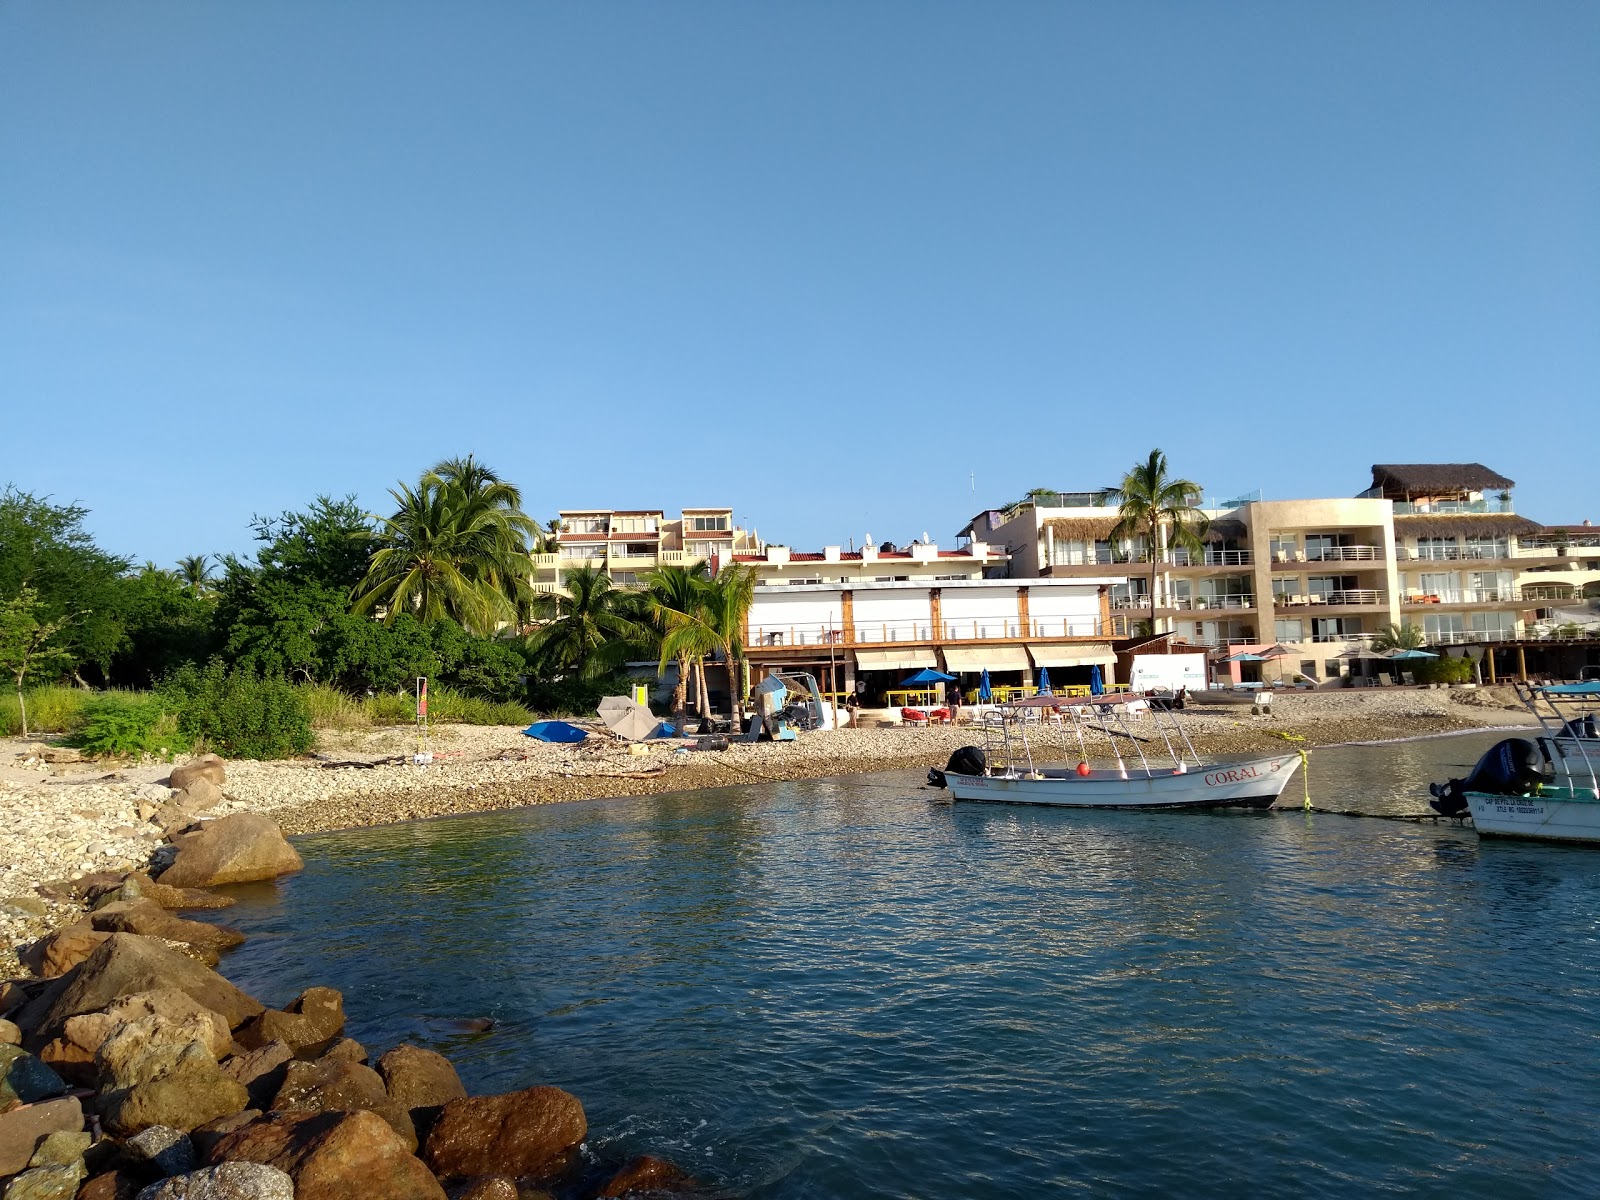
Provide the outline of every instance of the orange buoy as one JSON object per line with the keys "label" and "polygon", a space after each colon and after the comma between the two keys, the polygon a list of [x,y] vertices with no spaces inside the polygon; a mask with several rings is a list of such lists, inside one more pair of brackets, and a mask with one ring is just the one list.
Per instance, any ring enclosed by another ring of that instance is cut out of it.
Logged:
{"label": "orange buoy", "polygon": [[1087,777],[1091,774],[1091,770],[1086,761],[1080,761],[1076,768],[1077,774],[1082,777]]}

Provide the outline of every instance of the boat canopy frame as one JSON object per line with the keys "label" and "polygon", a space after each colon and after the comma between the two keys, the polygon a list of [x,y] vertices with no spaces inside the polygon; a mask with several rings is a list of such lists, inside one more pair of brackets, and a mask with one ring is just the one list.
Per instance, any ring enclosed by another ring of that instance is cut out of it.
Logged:
{"label": "boat canopy frame", "polygon": [[[1513,686],[1519,698],[1540,724],[1544,735],[1537,739],[1541,752],[1558,774],[1565,776],[1565,786],[1575,794],[1580,788],[1579,779],[1586,773],[1588,791],[1600,795],[1600,740],[1583,735],[1580,729],[1585,720],[1593,718],[1600,703],[1600,681],[1573,685],[1536,685],[1515,681]],[[1574,770],[1574,760],[1582,761],[1579,771]]]}
{"label": "boat canopy frame", "polygon": [[1201,765],[1200,757],[1173,710],[1148,704],[1155,730],[1165,746],[1170,764],[1159,769],[1151,764],[1144,748],[1144,739],[1132,731],[1126,717],[1130,696],[1110,696],[1070,698],[1041,695],[1000,704],[984,714],[982,725],[985,741],[985,773],[1007,778],[1030,777],[1037,774],[1027,726],[1034,725],[1058,734],[1064,759],[1069,748],[1068,730],[1076,741],[1081,764],[1089,762],[1089,743],[1097,733],[1104,739],[1121,778],[1129,779],[1129,769],[1117,739],[1121,736],[1135,748],[1144,777],[1153,778],[1160,774],[1183,773]]}

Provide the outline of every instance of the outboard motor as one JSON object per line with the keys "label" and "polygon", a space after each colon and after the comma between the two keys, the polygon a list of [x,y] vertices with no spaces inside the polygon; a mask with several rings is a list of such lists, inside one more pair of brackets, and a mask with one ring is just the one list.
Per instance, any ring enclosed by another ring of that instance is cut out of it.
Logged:
{"label": "outboard motor", "polygon": [[1431,807],[1443,816],[1458,817],[1465,815],[1469,808],[1464,794],[1469,791],[1497,795],[1525,795],[1547,780],[1538,747],[1529,739],[1513,738],[1498,742],[1484,754],[1466,778],[1430,785]]}
{"label": "outboard motor", "polygon": [[986,770],[986,760],[984,751],[980,747],[970,746],[963,746],[954,751],[948,760],[945,769],[930,768],[927,777],[929,785],[942,789],[947,786],[946,773],[964,775],[983,775]]}

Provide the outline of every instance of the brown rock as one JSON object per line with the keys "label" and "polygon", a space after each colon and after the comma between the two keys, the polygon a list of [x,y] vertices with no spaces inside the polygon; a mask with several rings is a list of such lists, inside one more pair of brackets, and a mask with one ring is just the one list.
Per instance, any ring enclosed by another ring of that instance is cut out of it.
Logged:
{"label": "brown rock", "polygon": [[342,1037],[334,1041],[319,1057],[324,1060],[333,1060],[367,1065],[369,1057],[364,1045],[350,1038]]}
{"label": "brown rock", "polygon": [[564,1152],[580,1143],[588,1130],[581,1103],[568,1093],[554,1087],[537,1087],[513,1093],[453,1100],[445,1104],[427,1139],[425,1157],[438,1175],[448,1179],[500,1173],[518,1176],[539,1176],[555,1165]]}
{"label": "brown rock", "polygon": [[360,1110],[345,1112],[272,1114],[247,1127],[222,1137],[211,1149],[211,1162],[238,1161],[258,1162],[277,1167],[292,1176],[300,1200],[445,1200],[444,1190],[419,1159],[408,1152],[401,1137],[377,1114]]}
{"label": "brown rock", "polygon": [[251,1106],[266,1110],[282,1085],[285,1075],[285,1066],[293,1057],[293,1052],[287,1043],[274,1041],[259,1048],[235,1055],[220,1063],[224,1071],[248,1089]]}
{"label": "brown rock", "polygon": [[247,1049],[254,1049],[276,1040],[284,1041],[296,1052],[328,1042],[342,1032],[344,1025],[342,995],[334,989],[314,987],[306,990],[283,1010],[266,1010],[239,1030],[236,1036],[238,1044]]}
{"label": "brown rock", "polygon": [[442,1106],[452,1100],[465,1098],[467,1093],[453,1065],[442,1054],[416,1046],[400,1045],[385,1054],[377,1062],[377,1070],[382,1077],[390,1096],[408,1109]]}
{"label": "brown rock", "polygon": [[204,777],[198,777],[190,780],[173,798],[174,802],[183,808],[195,812],[207,811],[213,808],[225,798],[221,787]]}
{"label": "brown rock", "polygon": [[171,987],[186,993],[202,1007],[219,1014],[233,1027],[263,1011],[261,1005],[210,969],[178,953],[156,939],[119,933],[111,935],[78,967],[72,979],[57,993],[46,992],[24,1008],[18,1022],[40,1044],[62,1035],[67,1018],[102,1009],[121,997]]}
{"label": "brown rock", "polygon": [[259,814],[244,811],[205,823],[198,831],[184,834],[177,839],[178,854],[174,862],[161,876],[159,881],[167,886],[190,888],[274,878],[304,868],[300,856],[287,842],[276,824]]}
{"label": "brown rock", "polygon": [[[189,1044],[169,1067],[162,1069],[147,1081],[103,1093],[98,1104],[105,1127],[115,1135],[125,1137],[159,1124],[186,1132],[220,1118],[241,1112],[249,1105],[247,1089],[223,1073],[205,1047],[197,1042]],[[107,1047],[103,1047],[97,1061],[103,1063],[107,1057]],[[154,1055],[140,1065],[150,1067],[158,1060]]]}
{"label": "brown rock", "polygon": [[173,1023],[191,1022],[209,1051],[219,1060],[232,1051],[232,1038],[225,1018],[201,1005],[186,993],[173,988],[163,988],[122,997],[99,1012],[70,1017],[64,1025],[64,1039],[94,1053],[121,1024],[155,1017]]}
{"label": "brown rock", "polygon": [[212,1149],[221,1138],[251,1124],[263,1116],[263,1111],[253,1107],[236,1114],[211,1121],[191,1132],[190,1137],[198,1161],[208,1160]]}
{"label": "brown rock", "polygon": [[176,917],[150,899],[141,898],[137,900],[115,902],[94,912],[89,919],[92,928],[105,933],[122,932],[162,938],[219,951],[237,946],[245,941],[245,935],[238,930]]}
{"label": "brown rock", "polygon": [[215,754],[206,754],[172,770],[166,785],[180,791],[189,787],[194,780],[201,779],[219,788],[226,784],[226,774],[223,760]]}
{"label": "brown rock", "polygon": [[24,963],[44,978],[58,978],[85,960],[109,935],[95,930],[84,920],[37,941],[20,955]]}
{"label": "brown rock", "polygon": [[271,1104],[271,1110],[285,1112],[315,1112],[369,1110],[381,1115],[405,1142],[409,1153],[418,1148],[415,1130],[406,1108],[390,1098],[379,1075],[370,1068],[356,1063],[323,1059],[313,1062],[295,1061],[287,1064],[283,1083]]}
{"label": "brown rock", "polygon": [[31,1168],[10,1180],[5,1193],[7,1200],[74,1200],[84,1173],[84,1164],[80,1161],[65,1165],[53,1165]]}
{"label": "brown rock", "polygon": [[174,839],[192,828],[198,829],[196,816],[193,812],[174,803],[168,803],[162,805],[150,820],[154,824],[159,827],[165,837]]}
{"label": "brown rock", "polygon": [[142,896],[168,910],[189,909],[211,909],[228,907],[237,903],[235,898],[200,889],[174,887],[154,882],[147,876],[136,875],[129,878],[138,882]]}
{"label": "brown rock", "polygon": [[39,1144],[53,1132],[78,1132],[84,1128],[83,1108],[74,1096],[11,1109],[0,1114],[0,1177],[18,1173],[27,1167]]}
{"label": "brown rock", "polygon": [[7,1019],[0,1018],[0,1045],[20,1045],[22,1040],[21,1030],[15,1023]]}
{"label": "brown rock", "polygon": [[136,1200],[138,1194],[149,1181],[145,1173],[119,1169],[97,1174],[84,1183],[78,1192],[76,1200]]}
{"label": "brown rock", "polygon": [[697,1187],[697,1181],[685,1171],[670,1162],[646,1154],[631,1160],[599,1191],[598,1196],[607,1200],[639,1193],[651,1193],[685,1191]]}
{"label": "brown rock", "polygon": [[481,1178],[475,1181],[460,1195],[459,1200],[519,1200],[520,1194],[514,1180],[503,1176]]}

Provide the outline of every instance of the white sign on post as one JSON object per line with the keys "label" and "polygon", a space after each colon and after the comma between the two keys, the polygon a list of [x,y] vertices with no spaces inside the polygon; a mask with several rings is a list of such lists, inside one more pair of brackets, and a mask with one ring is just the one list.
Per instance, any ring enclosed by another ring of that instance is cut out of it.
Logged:
{"label": "white sign on post", "polygon": [[1137,655],[1133,657],[1130,678],[1130,690],[1135,693],[1159,689],[1175,692],[1181,687],[1191,691],[1206,690],[1209,685],[1207,676],[1206,657],[1204,653],[1162,655]]}

